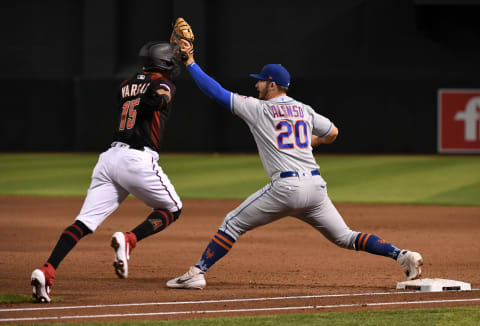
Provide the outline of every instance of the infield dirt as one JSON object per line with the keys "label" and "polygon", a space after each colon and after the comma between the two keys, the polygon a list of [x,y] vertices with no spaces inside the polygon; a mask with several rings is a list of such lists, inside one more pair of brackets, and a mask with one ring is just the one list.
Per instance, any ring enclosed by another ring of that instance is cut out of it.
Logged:
{"label": "infield dirt", "polygon": [[[395,284],[405,278],[397,262],[387,258],[339,248],[325,239],[318,231],[296,219],[287,218],[254,230],[241,237],[229,254],[211,268],[207,275],[207,289],[200,291],[166,289],[166,281],[187,271],[188,267],[195,264],[227,212],[237,206],[241,201],[184,200],[184,208],[179,220],[162,232],[138,243],[131,256],[128,279],[117,279],[112,266],[113,252],[109,245],[111,236],[115,231],[129,231],[149,214],[150,209],[138,200],[128,198],[99,228],[97,232],[81,240],[57,270],[52,296],[62,298],[63,302],[48,305],[57,306],[186,301],[334,294],[392,292],[392,296],[331,297],[297,301],[294,305],[313,304],[326,305],[375,302],[379,300],[426,300],[466,298],[479,298],[480,292],[463,292],[423,293],[398,295]],[[423,255],[425,263],[423,277],[452,279],[471,283],[472,288],[480,288],[480,242],[478,238],[480,227],[480,207],[344,204],[335,203],[347,224],[354,230],[375,234],[403,249],[415,250]],[[72,223],[82,204],[83,198],[26,197],[0,196],[0,293],[32,294],[29,279],[32,271],[46,260],[64,228]],[[204,304],[201,309],[234,309],[256,307],[258,302]],[[470,302],[416,304],[415,308],[480,304],[477,300]],[[164,316],[132,317],[127,319],[169,319],[203,317],[198,315],[168,315]],[[208,317],[247,314],[273,314],[273,311],[208,314]],[[24,303],[13,305],[0,305],[0,308],[31,307],[44,306]],[[382,308],[345,307],[321,310],[332,311]],[[141,307],[143,311],[174,309],[168,306]],[[26,316],[26,312],[12,313],[0,312],[0,317]],[[101,310],[105,313],[131,310],[117,307]],[[277,300],[263,305],[275,306],[282,302]],[[113,317],[100,320],[127,320]],[[41,316],[48,313],[36,311],[35,316]],[[83,314],[78,308],[75,314]],[[409,305],[397,306],[404,309]]]}

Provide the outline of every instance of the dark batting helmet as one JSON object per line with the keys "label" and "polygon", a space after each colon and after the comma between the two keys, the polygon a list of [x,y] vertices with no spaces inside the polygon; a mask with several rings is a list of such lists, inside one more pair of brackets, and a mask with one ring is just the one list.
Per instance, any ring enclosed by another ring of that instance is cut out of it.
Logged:
{"label": "dark batting helmet", "polygon": [[143,71],[170,71],[173,77],[179,74],[180,70],[177,62],[175,59],[176,46],[166,42],[155,41],[153,42],[149,42],[142,46],[139,52],[140,61]]}

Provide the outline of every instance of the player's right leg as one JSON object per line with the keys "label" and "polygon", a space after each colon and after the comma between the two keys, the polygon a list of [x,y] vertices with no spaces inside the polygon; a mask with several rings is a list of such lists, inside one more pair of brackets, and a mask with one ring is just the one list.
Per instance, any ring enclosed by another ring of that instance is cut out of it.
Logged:
{"label": "player's right leg", "polygon": [[179,217],[181,213],[182,203],[167,175],[163,171],[157,162],[159,155],[155,152],[147,149],[143,151],[124,148],[118,150],[123,154],[116,163],[122,168],[118,170],[115,180],[136,197],[152,208],[152,212],[138,225],[129,232],[115,232],[112,237],[111,245],[115,253],[114,265],[116,274],[120,278],[128,278],[128,263],[131,250],[136,246],[137,242],[162,231],[176,221]]}
{"label": "player's right leg", "polygon": [[66,228],[62,233],[48,260],[38,268],[33,271],[31,277],[32,293],[35,299],[40,302],[50,302],[50,291],[56,274],[56,270],[62,261],[81,239],[87,235],[95,231],[98,226],[113,212],[126,197],[129,194],[123,189],[111,181],[106,170],[106,161],[110,156],[103,152],[92,174],[92,181],[80,213],[76,218],[74,223]]}
{"label": "player's right leg", "polygon": [[211,267],[228,253],[241,235],[259,226],[264,225],[284,216],[287,208],[284,201],[271,184],[267,184],[266,186],[248,197],[245,201],[232,211],[228,213],[220,227],[214,235],[202,254],[196,265],[192,266],[186,273],[167,282],[167,287],[172,288],[201,289],[206,286],[206,281],[204,275]]}

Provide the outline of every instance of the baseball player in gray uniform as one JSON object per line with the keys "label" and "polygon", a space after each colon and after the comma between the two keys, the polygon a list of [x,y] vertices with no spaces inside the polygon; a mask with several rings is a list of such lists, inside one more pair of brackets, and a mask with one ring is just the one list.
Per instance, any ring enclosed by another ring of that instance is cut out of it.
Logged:
{"label": "baseball player in gray uniform", "polygon": [[184,63],[198,86],[203,92],[246,122],[253,134],[264,169],[272,181],[250,196],[239,206],[227,214],[223,222],[197,262],[183,275],[168,281],[167,287],[174,288],[203,289],[206,285],[205,274],[211,266],[228,253],[240,236],[248,231],[286,216],[292,216],[311,225],[319,231],[329,240],[342,248],[360,250],[394,259],[401,265],[408,280],[420,277],[423,260],[419,253],[400,249],[372,234],[354,231],[348,227],[328,196],[326,183],[319,172],[319,168],[312,153],[312,146],[332,143],[338,135],[338,130],[329,119],[315,112],[311,107],[286,95],[290,82],[290,75],[284,67],[278,64],[269,64],[263,67],[260,73],[249,75],[257,80],[258,99],[239,95],[226,90],[204,72],[194,61],[192,43],[182,42],[182,51],[189,54]]}

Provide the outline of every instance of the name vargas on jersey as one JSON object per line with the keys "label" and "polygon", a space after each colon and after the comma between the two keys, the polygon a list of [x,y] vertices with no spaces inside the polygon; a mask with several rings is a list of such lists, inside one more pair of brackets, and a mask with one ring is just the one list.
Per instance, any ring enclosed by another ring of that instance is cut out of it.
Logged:
{"label": "name vargas on jersey", "polygon": [[138,83],[128,84],[122,87],[122,98],[125,98],[139,95],[140,94],[144,94],[150,84],[149,82],[144,82],[146,83]]}

